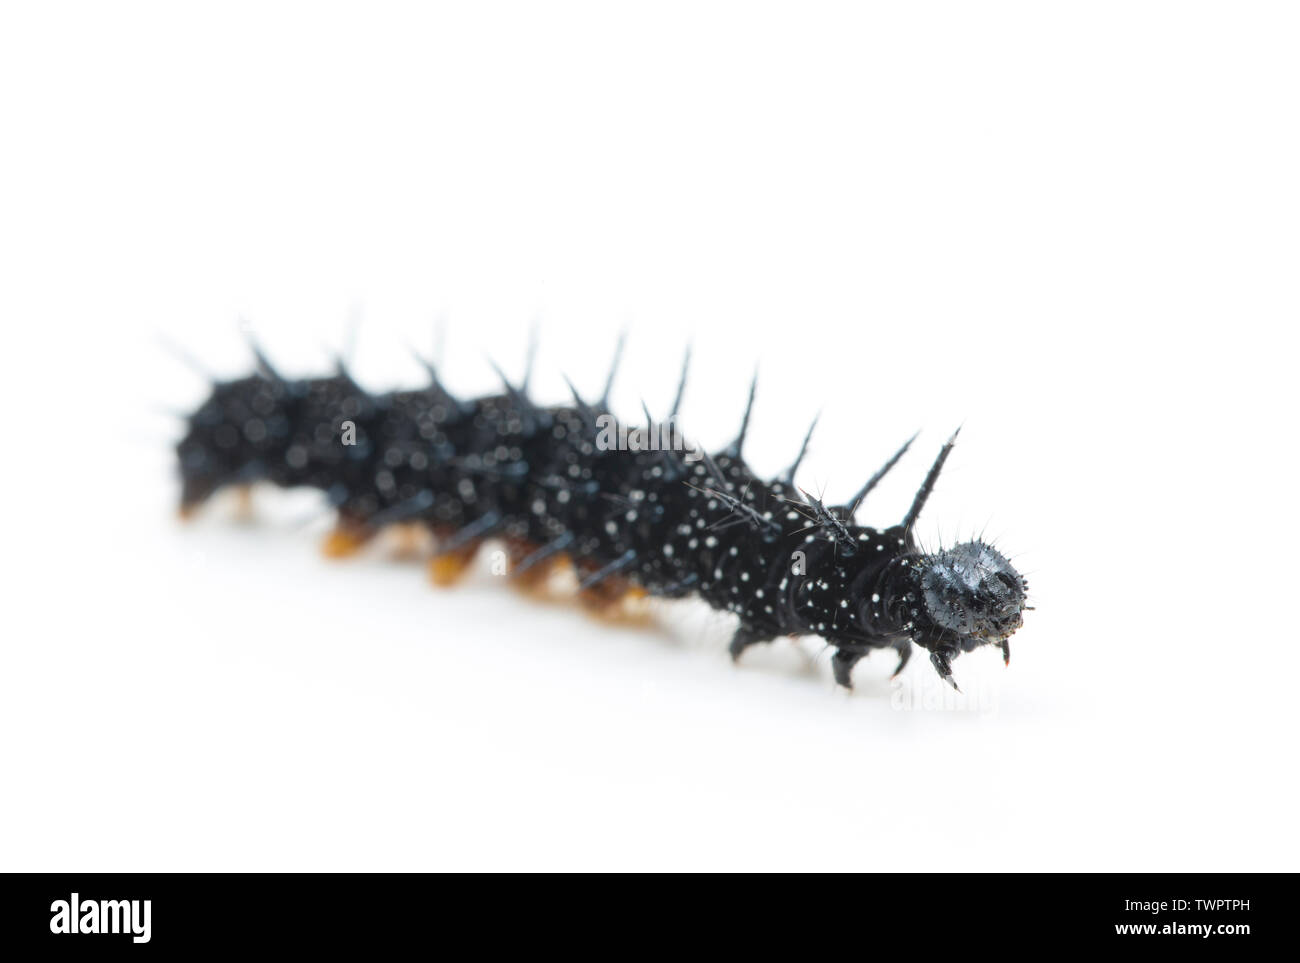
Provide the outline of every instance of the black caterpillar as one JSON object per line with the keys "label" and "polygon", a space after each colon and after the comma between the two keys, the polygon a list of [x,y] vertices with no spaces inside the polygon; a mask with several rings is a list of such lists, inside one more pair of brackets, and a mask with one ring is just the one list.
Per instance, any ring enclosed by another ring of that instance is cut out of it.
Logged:
{"label": "black caterpillar", "polygon": [[426,388],[373,395],[358,385],[341,363],[333,377],[294,380],[280,375],[255,344],[256,374],[214,384],[211,395],[189,419],[187,433],[177,446],[182,479],[181,512],[188,515],[220,488],[261,482],[323,490],[339,515],[329,546],[339,555],[394,523],[418,523],[435,535],[434,579],[450,582],[488,538],[505,542],[512,578],[529,583],[565,559],[578,571],[580,599],[597,606],[614,604],[632,590],[672,599],[696,593],[714,608],[736,613],[740,621],[729,649],[735,659],[749,646],[785,635],[816,634],[833,646],[833,677],[847,688],[853,665],[873,648],[895,648],[901,672],[915,644],[928,651],[935,670],[954,687],[951,659],[985,644],[997,644],[1009,663],[1009,637],[1021,626],[1028,585],[1002,554],[980,539],[927,555],[919,550],[912,531],[957,437],[944,444],[902,522],[882,530],[853,524],[857,507],[911,446],[911,439],[843,506],[829,506],[793,485],[813,428],[788,471],[769,483],[751,473],[741,454],[754,399],[753,386],[738,438],[717,455],[646,443],[672,431],[686,381],[689,352],[669,420],[626,433],[627,446],[607,443],[618,429],[607,409],[618,354],[600,400],[589,404],[573,389],[573,405],[540,407],[528,395],[528,378],[495,396],[462,401],[445,389],[431,364]]}

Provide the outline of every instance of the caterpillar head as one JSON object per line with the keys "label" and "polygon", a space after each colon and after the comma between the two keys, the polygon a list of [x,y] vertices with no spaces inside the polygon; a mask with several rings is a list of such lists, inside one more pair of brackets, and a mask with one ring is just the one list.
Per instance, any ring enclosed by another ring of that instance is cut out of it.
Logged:
{"label": "caterpillar head", "polygon": [[1006,646],[1006,641],[1022,624],[1022,613],[1026,607],[1027,583],[1004,556],[989,544],[976,539],[924,557],[918,566],[920,598],[925,621],[934,629],[938,648],[948,648],[955,641],[962,652],[990,643]]}

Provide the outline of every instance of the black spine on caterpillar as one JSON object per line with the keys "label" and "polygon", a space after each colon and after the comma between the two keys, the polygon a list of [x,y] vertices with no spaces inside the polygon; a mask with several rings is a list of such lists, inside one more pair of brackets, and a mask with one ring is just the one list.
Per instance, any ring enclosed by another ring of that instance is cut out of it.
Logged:
{"label": "black spine on caterpillar", "polygon": [[585,402],[575,390],[573,405],[541,407],[528,398],[527,382],[486,398],[460,401],[444,389],[432,367],[426,388],[372,396],[343,370],[321,379],[288,379],[277,372],[255,348],[258,364],[254,376],[215,385],[178,445],[184,513],[194,510],[219,488],[261,481],[322,490],[338,510],[340,525],[361,539],[396,521],[420,521],[438,534],[442,553],[472,547],[489,537],[504,537],[531,548],[521,567],[562,551],[575,561],[585,590],[617,577],[664,598],[693,594],[740,619],[729,650],[736,659],[748,646],[786,635],[815,634],[835,648],[832,664],[836,681],[848,687],[853,665],[872,649],[895,648],[901,671],[915,645],[927,650],[938,674],[955,687],[950,661],[963,652],[995,643],[1009,662],[1009,638],[1021,625],[1029,587],[1004,556],[981,539],[925,554],[913,538],[914,527],[957,436],[944,445],[901,523],[880,530],[855,524],[853,515],[873,488],[911,446],[909,441],[843,506],[829,506],[795,487],[794,478],[809,441],[783,477],[767,482],[752,474],[741,454],[755,394],[752,390],[737,440],[714,456],[681,444],[674,425],[686,374],[667,424],[626,431],[608,413],[609,384],[598,402]]}

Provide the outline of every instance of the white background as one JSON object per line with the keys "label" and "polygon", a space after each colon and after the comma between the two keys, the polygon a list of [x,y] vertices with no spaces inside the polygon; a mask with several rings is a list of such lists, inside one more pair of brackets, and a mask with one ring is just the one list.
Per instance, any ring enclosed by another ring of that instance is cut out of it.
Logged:
{"label": "white background", "polygon": [[[0,868],[11,870],[665,868],[1297,870],[1295,364],[1300,239],[1299,18],[1289,3],[857,4],[6,4],[0,18],[0,385],[4,406],[4,623],[0,675]],[[631,333],[615,407],[666,409],[684,344],[697,352],[684,425],[711,446],[734,433],[752,365],[762,365],[750,460],[764,473],[785,466],[815,411],[826,412],[800,480],[829,498],[846,497],[916,427],[923,437],[861,513],[867,524],[897,521],[947,432],[966,426],[921,525],[930,544],[987,530],[1029,576],[1035,601],[1006,670],[991,650],[957,660],[965,700],[944,700],[923,658],[891,689],[889,656],[861,663],[853,695],[835,690],[823,645],[780,643],[729,664],[729,619],[691,603],[662,607],[650,628],[609,627],[566,605],[527,602],[484,569],[455,592],[430,588],[419,566],[375,552],[345,564],[322,560],[313,500],[260,492],[251,526],[220,503],[192,527],[176,522],[169,409],[196,405],[205,385],[157,344],[162,334],[227,377],[247,371],[241,319],[289,372],[319,372],[358,316],[357,376],[376,388],[419,381],[407,344],[431,350],[435,318],[445,317],[447,380],[468,394],[494,388],[486,354],[518,372],[530,323],[541,322],[538,396],[561,400],[563,371],[594,393],[620,327]]]}

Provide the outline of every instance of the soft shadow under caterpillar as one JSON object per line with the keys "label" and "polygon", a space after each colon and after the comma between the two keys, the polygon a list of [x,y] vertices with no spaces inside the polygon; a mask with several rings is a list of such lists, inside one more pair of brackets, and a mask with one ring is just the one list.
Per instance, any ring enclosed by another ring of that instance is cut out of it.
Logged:
{"label": "soft shadow under caterpillar", "polygon": [[[872,649],[895,648],[901,670],[916,645],[927,651],[938,674],[955,687],[951,659],[985,644],[997,644],[1009,662],[1009,637],[1021,626],[1028,584],[999,552],[981,539],[925,554],[914,540],[913,529],[957,436],[943,446],[901,523],[882,529],[859,526],[852,520],[859,505],[913,443],[911,439],[843,506],[829,506],[794,486],[812,429],[793,465],[778,480],[762,481],[749,470],[741,454],[754,398],[753,387],[737,440],[715,456],[677,446],[609,445],[609,379],[600,400],[587,403],[574,388],[572,405],[541,407],[528,396],[528,379],[493,396],[465,401],[451,396],[430,366],[427,387],[375,395],[358,386],[341,364],[334,376],[312,379],[285,378],[256,349],[256,374],[215,384],[177,446],[182,480],[182,513],[189,514],[218,489],[261,481],[322,490],[339,514],[329,547],[341,555],[392,523],[419,523],[436,535],[433,577],[446,583],[464,569],[487,538],[504,541],[513,579],[535,581],[561,560],[570,560],[579,575],[579,596],[590,605],[611,605],[635,590],[669,599],[693,594],[740,619],[729,650],[735,659],[751,645],[786,635],[816,634],[835,648],[832,663],[836,682],[849,687],[853,665]],[[671,436],[686,380],[685,365],[668,424]]]}

